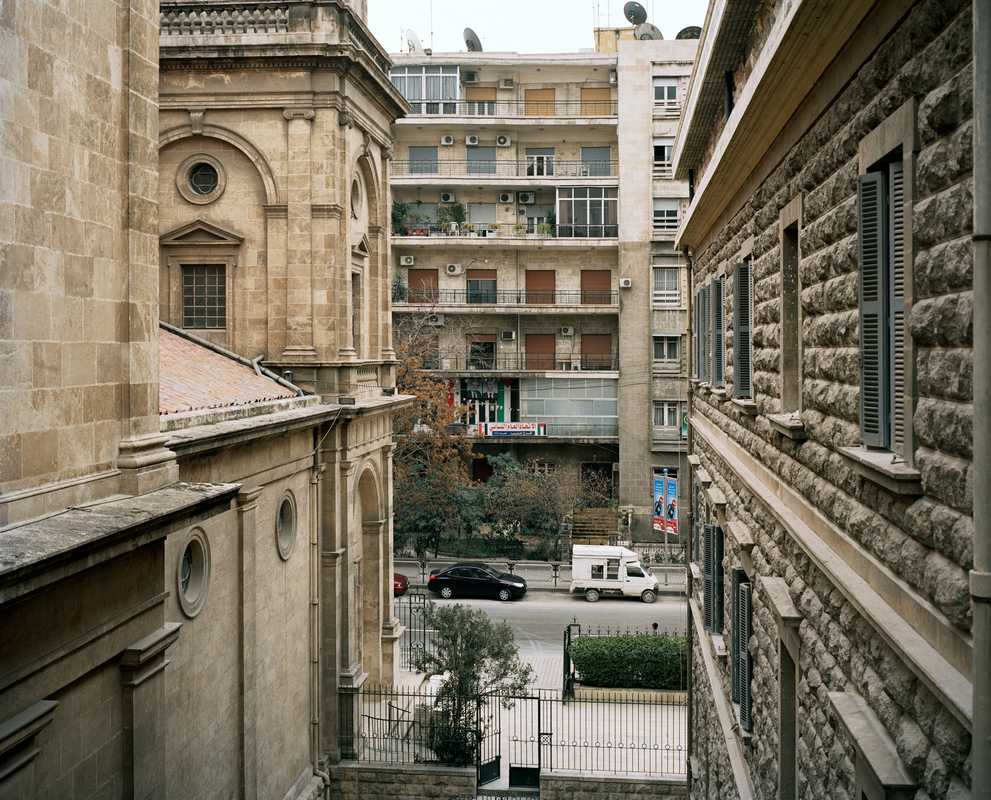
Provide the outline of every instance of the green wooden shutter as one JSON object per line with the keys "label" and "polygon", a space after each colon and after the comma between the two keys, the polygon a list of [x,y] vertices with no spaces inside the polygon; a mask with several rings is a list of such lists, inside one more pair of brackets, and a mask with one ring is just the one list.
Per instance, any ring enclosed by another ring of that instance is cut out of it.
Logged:
{"label": "green wooden shutter", "polygon": [[704,625],[707,630],[711,630],[713,618],[713,550],[714,526],[710,524],[704,524],[703,580],[703,599]]}
{"label": "green wooden shutter", "polygon": [[863,443],[868,446],[885,447],[889,446],[888,395],[887,300],[885,266],[886,211],[884,175],[880,173],[869,173],[858,178],[858,235],[860,302],[861,387],[860,396],[860,422]]}
{"label": "green wooden shutter", "polygon": [[890,345],[890,448],[900,453],[904,445],[906,428],[910,418],[904,411],[908,389],[906,382],[907,339],[908,335],[905,312],[905,226],[904,222],[905,202],[903,165],[900,161],[890,164],[889,183],[889,266],[890,270],[889,291],[890,325],[889,335]]}
{"label": "green wooden shutter", "polygon": [[751,337],[752,319],[751,264],[745,261],[737,265],[734,276],[733,333],[734,396],[740,398],[750,398],[752,394],[752,341]]}
{"label": "green wooden shutter", "polygon": [[741,728],[746,731],[750,731],[752,727],[751,668],[751,660],[748,645],[751,634],[751,587],[749,583],[741,582],[739,586],[739,597],[738,618],[736,622],[740,629],[739,638],[739,719]]}
{"label": "green wooden shutter", "polygon": [[714,374],[713,379],[714,385],[721,387],[724,383],[724,331],[723,316],[724,278],[720,277],[713,284],[712,320],[713,340],[713,370]]}
{"label": "green wooden shutter", "polygon": [[701,291],[697,289],[694,295],[693,332],[693,376],[698,379],[701,375],[701,368],[700,355],[701,351],[700,330],[700,317]]}
{"label": "green wooden shutter", "polygon": [[732,572],[731,597],[733,618],[732,622],[730,655],[731,677],[731,701],[739,704],[740,694],[740,673],[739,666],[740,658],[739,654],[740,628],[736,621],[739,617],[739,588],[741,584],[742,570],[734,568]]}
{"label": "green wooden shutter", "polygon": [[699,483],[697,479],[692,480],[692,548],[693,560],[699,562],[700,547],[700,543],[699,539],[700,535],[699,516]]}
{"label": "green wooden shutter", "polygon": [[713,595],[712,628],[715,633],[722,633],[723,627],[724,595],[724,570],[722,565],[724,554],[724,537],[722,529],[718,526],[714,528],[713,541],[714,549],[713,564]]}
{"label": "green wooden shutter", "polygon": [[703,370],[702,381],[711,382],[711,340],[709,328],[710,310],[710,300],[711,286],[705,286],[702,291],[702,300],[701,304],[703,329],[702,331],[703,351],[702,356]]}

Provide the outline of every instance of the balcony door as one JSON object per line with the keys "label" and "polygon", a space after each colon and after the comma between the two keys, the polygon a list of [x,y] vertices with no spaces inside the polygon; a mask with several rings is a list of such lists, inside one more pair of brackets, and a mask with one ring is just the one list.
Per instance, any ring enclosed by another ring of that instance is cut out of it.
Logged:
{"label": "balcony door", "polygon": [[599,177],[609,176],[611,171],[611,164],[610,160],[611,152],[610,147],[606,146],[604,147],[594,146],[594,147],[581,147],[582,176]]}
{"label": "balcony door", "polygon": [[408,303],[435,303],[438,298],[438,271],[434,269],[408,269]]}
{"label": "balcony door", "polygon": [[555,334],[526,334],[526,370],[553,370],[555,363],[555,357],[556,339]]}
{"label": "balcony door", "polygon": [[556,274],[554,270],[526,270],[526,304],[547,304],[551,305],[555,303],[555,278]]}
{"label": "balcony door", "polygon": [[608,87],[583,87],[581,90],[581,112],[582,116],[606,116],[610,114],[611,110],[611,89]]}
{"label": "balcony door", "polygon": [[553,88],[535,89],[529,89],[525,90],[525,112],[526,116],[548,117],[555,115],[555,89]]}
{"label": "balcony door", "polygon": [[612,369],[612,334],[582,334],[581,339],[581,351],[582,369],[589,370],[605,370]]}
{"label": "balcony door", "polygon": [[466,278],[467,298],[468,304],[495,304],[497,300],[497,270],[481,269],[468,269]]}
{"label": "balcony door", "polygon": [[467,336],[468,370],[494,370],[496,363],[496,334],[476,334]]}
{"label": "balcony door", "polygon": [[605,305],[611,303],[611,296],[612,274],[610,270],[581,270],[581,304]]}
{"label": "balcony door", "polygon": [[467,148],[468,175],[495,175],[497,172],[496,159],[496,148],[493,146],[475,146]]}

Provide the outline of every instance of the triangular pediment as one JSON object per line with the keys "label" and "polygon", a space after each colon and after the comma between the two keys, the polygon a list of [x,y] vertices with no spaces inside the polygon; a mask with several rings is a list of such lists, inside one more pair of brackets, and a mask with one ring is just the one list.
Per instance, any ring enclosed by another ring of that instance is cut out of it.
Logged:
{"label": "triangular pediment", "polygon": [[160,244],[164,246],[173,245],[215,245],[238,246],[243,242],[243,236],[227,230],[201,219],[197,219],[160,236]]}
{"label": "triangular pediment", "polygon": [[353,243],[351,249],[353,256],[369,257],[370,253],[370,247],[367,235],[363,234],[357,242]]}

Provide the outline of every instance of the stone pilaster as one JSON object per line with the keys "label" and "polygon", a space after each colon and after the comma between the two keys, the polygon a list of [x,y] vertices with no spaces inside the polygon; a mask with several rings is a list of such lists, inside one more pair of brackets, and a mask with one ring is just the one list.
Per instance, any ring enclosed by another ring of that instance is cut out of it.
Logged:
{"label": "stone pilaster", "polygon": [[311,127],[315,114],[313,109],[287,108],[282,113],[287,122],[287,215],[286,343],[282,358],[301,359],[316,357],[313,334],[313,305],[311,187],[310,163],[311,153]]}
{"label": "stone pilaster", "polygon": [[178,639],[181,623],[166,623],[165,625],[124,650],[120,662],[123,692],[123,788],[122,797],[126,800],[166,800],[168,796],[166,776],[166,739],[165,668],[169,662],[165,650]]}
{"label": "stone pilaster", "polygon": [[241,680],[240,705],[240,748],[242,788],[244,800],[254,800],[257,796],[257,723],[256,666],[256,531],[257,501],[262,492],[261,488],[242,489],[238,494],[237,501],[240,566],[240,600],[239,604],[240,624]]}

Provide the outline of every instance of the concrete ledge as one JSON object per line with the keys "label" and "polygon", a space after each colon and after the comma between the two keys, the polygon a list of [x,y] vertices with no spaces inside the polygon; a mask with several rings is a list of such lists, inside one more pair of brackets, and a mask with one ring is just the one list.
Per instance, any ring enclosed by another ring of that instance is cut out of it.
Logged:
{"label": "concrete ledge", "polygon": [[895,461],[895,454],[885,450],[872,450],[862,447],[839,447],[839,453],[851,462],[855,470],[861,477],[876,483],[894,494],[910,496],[918,496],[923,494],[921,472],[900,461]]}
{"label": "concrete ledge", "polygon": [[880,721],[862,697],[854,693],[830,692],[828,696],[833,711],[848,733],[857,751],[857,772],[859,777],[866,768],[872,781],[879,785],[887,798],[891,792],[902,791],[908,796],[917,786],[909,775],[899,755],[895,744]]}
{"label": "concrete ledge", "polygon": [[349,761],[333,766],[330,770],[330,796],[344,800],[394,800],[400,798],[415,800],[474,797],[476,790],[476,767],[461,768],[437,765],[369,763]]}
{"label": "concrete ledge", "polygon": [[574,685],[574,700],[615,700],[680,704],[687,705],[687,690],[668,690],[625,688],[597,687]]}
{"label": "concrete ledge", "polygon": [[797,414],[768,414],[766,416],[772,427],[779,434],[795,441],[804,441],[807,437],[804,424]]}
{"label": "concrete ledge", "polygon": [[589,774],[585,772],[558,770],[542,770],[540,778],[540,800],[594,800],[601,797],[623,797],[632,800],[669,800],[688,796],[687,777],[680,775],[669,775],[631,774],[622,776]]}

